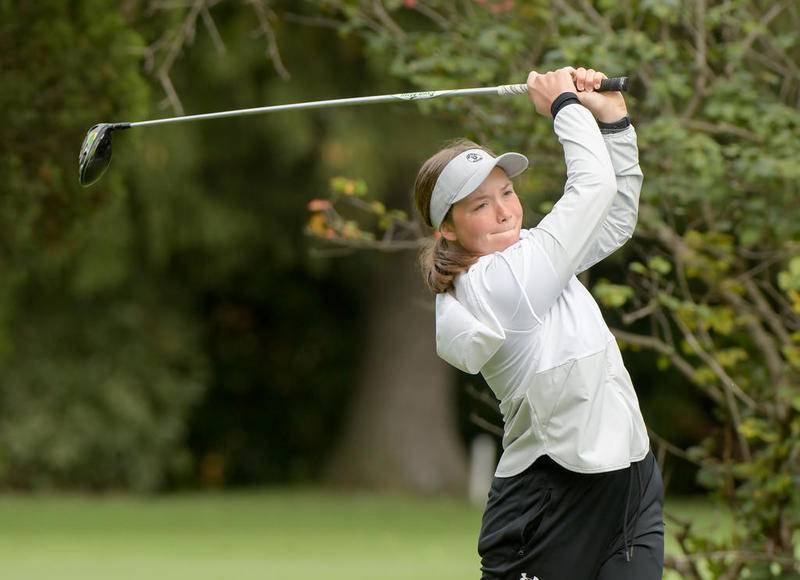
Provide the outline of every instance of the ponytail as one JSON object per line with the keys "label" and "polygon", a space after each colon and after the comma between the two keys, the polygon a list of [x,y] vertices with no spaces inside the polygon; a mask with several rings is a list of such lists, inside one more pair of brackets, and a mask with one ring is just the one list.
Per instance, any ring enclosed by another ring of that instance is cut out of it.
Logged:
{"label": "ponytail", "polygon": [[443,236],[425,238],[419,257],[419,266],[424,278],[426,286],[432,293],[437,294],[451,290],[454,286],[455,275],[466,271],[478,260],[478,256],[464,251],[458,243],[450,242]]}

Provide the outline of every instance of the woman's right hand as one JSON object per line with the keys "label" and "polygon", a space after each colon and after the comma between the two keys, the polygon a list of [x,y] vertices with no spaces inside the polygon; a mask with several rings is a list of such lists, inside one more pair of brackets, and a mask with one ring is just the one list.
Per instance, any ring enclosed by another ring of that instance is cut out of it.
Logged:
{"label": "woman's right hand", "polygon": [[529,97],[533,103],[537,112],[545,116],[550,116],[552,103],[562,92],[576,92],[576,88],[573,80],[573,72],[576,70],[572,67],[564,67],[555,71],[550,71],[546,73],[539,73],[535,71],[530,71],[527,81],[527,85]]}

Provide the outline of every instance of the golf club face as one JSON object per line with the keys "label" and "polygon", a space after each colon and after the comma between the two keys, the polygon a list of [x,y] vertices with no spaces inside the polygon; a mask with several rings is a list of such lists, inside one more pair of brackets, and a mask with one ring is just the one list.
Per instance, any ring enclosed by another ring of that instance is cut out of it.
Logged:
{"label": "golf club face", "polygon": [[94,126],[88,131],[81,148],[79,156],[79,180],[82,186],[86,187],[96,182],[104,173],[111,161],[112,152],[111,133],[116,127],[110,124],[103,123]]}

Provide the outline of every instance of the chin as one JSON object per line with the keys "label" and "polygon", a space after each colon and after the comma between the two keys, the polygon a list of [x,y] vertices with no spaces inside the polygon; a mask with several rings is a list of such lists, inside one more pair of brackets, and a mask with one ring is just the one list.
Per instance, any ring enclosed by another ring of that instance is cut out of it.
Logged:
{"label": "chin", "polygon": [[493,245],[495,249],[494,251],[501,251],[516,243],[519,239],[519,230],[508,230],[510,231],[498,233],[494,235]]}
{"label": "chin", "polygon": [[503,232],[499,232],[495,235],[503,239],[512,238],[516,241],[519,239],[519,232],[520,232],[519,228],[513,228]]}

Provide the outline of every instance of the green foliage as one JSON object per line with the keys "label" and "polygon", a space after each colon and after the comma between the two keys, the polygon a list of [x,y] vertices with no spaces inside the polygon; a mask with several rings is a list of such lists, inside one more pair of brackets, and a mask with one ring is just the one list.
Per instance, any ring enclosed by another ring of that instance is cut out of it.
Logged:
{"label": "green foliage", "polygon": [[633,289],[628,286],[615,284],[610,283],[608,280],[602,280],[593,286],[592,292],[602,305],[609,307],[621,307],[632,297],[634,293]]}
{"label": "green foliage", "polygon": [[[396,241],[392,237],[396,231],[412,231],[415,235],[418,231],[418,225],[409,220],[408,214],[403,210],[389,209],[380,201],[368,198],[367,184],[362,179],[352,180],[339,175],[330,180],[330,193],[327,199],[313,199],[308,205],[308,209],[312,212],[305,229],[307,234],[327,241],[344,245],[378,246],[389,247]],[[358,211],[357,219],[345,219],[354,212],[341,208],[347,203]],[[378,231],[370,231],[366,225],[367,220],[375,222],[374,226]],[[381,235],[381,241],[376,244],[377,233]],[[400,243],[405,241],[400,235]]]}
{"label": "green foliage", "polygon": [[112,174],[94,189],[80,189],[77,178],[77,153],[86,130],[94,122],[142,117],[147,109],[148,91],[137,54],[143,46],[142,38],[125,25],[120,14],[100,0],[73,2],[3,2],[0,8],[0,43],[4,86],[14,88],[0,92],[0,105],[6,114],[0,133],[0,177],[8,194],[0,198],[0,449],[0,486],[20,488],[79,487],[154,490],[193,468],[185,447],[186,418],[204,389],[205,362],[198,355],[198,331],[181,308],[163,308],[156,294],[149,292],[137,270],[135,224],[128,221],[129,199],[119,178]]}
{"label": "green foliage", "polygon": [[83,191],[77,183],[77,151],[87,129],[98,120],[143,115],[147,96],[146,85],[140,74],[135,52],[142,44],[140,37],[125,26],[120,15],[101,0],[87,0],[71,3],[49,0],[35,3],[3,2],[0,15],[0,43],[4,86],[13,89],[0,91],[0,107],[4,111],[3,138],[0,142],[0,177],[8,194],[0,199],[0,271],[5,276],[21,267],[25,269],[32,258],[40,251],[55,252],[59,242],[68,238],[76,227],[103,203],[111,191]]}
{"label": "green foliage", "polygon": [[185,478],[194,467],[184,447],[187,415],[202,394],[205,381],[205,362],[198,358],[198,345],[187,340],[198,332],[185,328],[186,318],[152,304],[98,300],[65,308],[56,300],[50,300],[48,310],[42,311],[44,300],[36,300],[40,310],[28,316],[26,326],[16,334],[15,358],[4,366],[0,406],[5,412],[0,417],[0,480],[10,487],[33,488],[77,487],[94,489],[119,488],[147,491],[162,487],[175,478]]}
{"label": "green foliage", "polygon": [[[117,172],[126,176],[130,256],[124,256],[129,278],[140,278],[169,305],[184,305],[202,334],[203,355],[210,371],[203,398],[188,420],[188,446],[196,461],[195,477],[182,483],[232,486],[258,483],[307,481],[321,476],[357,381],[363,324],[360,305],[368,301],[373,258],[357,255],[344,260],[320,259],[308,249],[315,244],[302,234],[304,211],[309,201],[332,186],[344,203],[389,202],[388,195],[405,196],[406,178],[418,152],[418,138],[432,133],[434,124],[400,105],[291,112],[143,131],[115,160]],[[258,23],[252,6],[229,2],[210,10],[227,50],[220,55],[208,34],[200,33],[173,70],[172,79],[187,113],[400,91],[397,81],[379,81],[366,71],[358,43],[343,42],[332,32],[274,21],[281,54],[292,79],[279,79],[264,52],[264,39],[251,35]],[[164,27],[155,17],[149,25],[136,22],[149,44],[157,43]],[[340,222],[342,235],[359,238],[353,215],[345,214]],[[333,179],[345,173],[361,175],[361,180]],[[171,9],[186,17],[191,6]],[[96,240],[89,244],[92,253],[102,251]],[[385,142],[391,134],[391,147],[375,146]]]}
{"label": "green foliage", "polygon": [[[358,354],[356,297],[365,271],[364,264],[335,268],[328,262],[308,258],[300,228],[307,198],[326,183],[330,167],[312,171],[331,150],[333,117],[303,113],[120,133],[115,138],[114,163],[101,181],[87,190],[77,186],[77,153],[86,130],[94,123],[166,116],[173,112],[151,104],[142,58],[146,47],[163,47],[187,13],[182,7],[152,12],[143,3],[110,6],[108,2],[85,0],[78,2],[0,3],[0,41],[4,88],[0,102],[10,116],[0,129],[0,176],[7,188],[0,209],[0,487],[153,490],[182,485],[304,480],[316,476],[332,441]],[[366,82],[358,71],[344,75],[334,35],[322,37],[313,30],[288,36],[282,48],[304,81],[290,84],[276,78],[264,56],[264,42],[251,34],[257,22],[250,11],[220,9],[213,14],[229,53],[220,57],[208,35],[201,35],[171,78],[188,112],[317,99],[323,91],[350,91],[355,81]],[[341,116],[337,151],[361,151],[355,167],[382,167],[374,159],[377,124],[367,111],[356,124]],[[162,86],[152,96],[161,100]]]}

